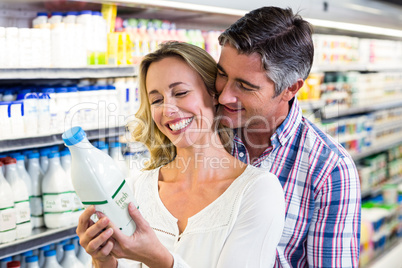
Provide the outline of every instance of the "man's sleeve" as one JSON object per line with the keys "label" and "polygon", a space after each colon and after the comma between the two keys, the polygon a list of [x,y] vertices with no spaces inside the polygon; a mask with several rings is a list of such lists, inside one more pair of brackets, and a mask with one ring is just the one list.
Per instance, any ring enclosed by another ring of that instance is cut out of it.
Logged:
{"label": "man's sleeve", "polygon": [[314,213],[309,231],[307,245],[309,267],[358,267],[360,243],[361,201],[360,184],[356,168],[352,160],[346,157],[341,159],[339,163],[327,178],[321,189],[316,193]]}

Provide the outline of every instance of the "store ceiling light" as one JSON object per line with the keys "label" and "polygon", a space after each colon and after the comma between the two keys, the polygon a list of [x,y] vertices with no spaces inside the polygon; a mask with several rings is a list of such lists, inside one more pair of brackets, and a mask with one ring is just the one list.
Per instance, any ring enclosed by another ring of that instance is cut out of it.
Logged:
{"label": "store ceiling light", "polygon": [[358,11],[374,14],[379,15],[383,14],[384,13],[380,10],[375,8],[367,7],[355,4],[348,3],[344,5],[347,8],[352,9]]}
{"label": "store ceiling light", "polygon": [[[244,15],[250,11],[245,10],[226,8],[218,7],[196,4],[162,0],[114,0],[115,3],[119,3],[125,5],[136,4],[140,5],[174,9],[192,11],[209,13],[226,15],[231,16],[240,17]],[[314,26],[318,27],[322,27],[342,30],[347,31],[366,33],[378,35],[382,35],[396,37],[402,37],[402,30],[393,29],[357,24],[332,21],[308,18],[304,18],[308,21]],[[371,12],[376,9],[370,8]],[[367,7],[365,11],[368,11]],[[355,7],[359,5],[354,5]]]}

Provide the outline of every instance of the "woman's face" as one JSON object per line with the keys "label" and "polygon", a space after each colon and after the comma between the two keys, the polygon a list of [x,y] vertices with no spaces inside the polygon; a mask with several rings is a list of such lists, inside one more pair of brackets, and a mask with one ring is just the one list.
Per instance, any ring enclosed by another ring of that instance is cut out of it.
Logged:
{"label": "woman's face", "polygon": [[146,86],[153,119],[161,132],[166,135],[177,148],[182,148],[190,146],[204,146],[209,144],[214,117],[215,103],[214,98],[208,94],[205,84],[198,73],[190,67],[180,57],[169,57],[160,61],[152,63],[149,67],[146,78]]}

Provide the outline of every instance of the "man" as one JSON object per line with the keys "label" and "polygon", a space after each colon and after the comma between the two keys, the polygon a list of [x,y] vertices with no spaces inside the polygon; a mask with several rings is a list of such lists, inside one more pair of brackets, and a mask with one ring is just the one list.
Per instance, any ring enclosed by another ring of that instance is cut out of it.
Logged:
{"label": "man", "polygon": [[285,228],[277,250],[276,267],[358,267],[360,228],[360,186],[356,167],[347,151],[303,116],[295,95],[302,86],[310,71],[313,59],[314,49],[312,39],[312,29],[309,23],[290,10],[273,7],[264,7],[250,12],[236,22],[220,35],[219,40],[222,48],[218,66],[219,70],[216,85],[218,91],[222,122],[235,130],[233,154],[242,161],[266,169],[277,175],[284,189],[286,208]]}

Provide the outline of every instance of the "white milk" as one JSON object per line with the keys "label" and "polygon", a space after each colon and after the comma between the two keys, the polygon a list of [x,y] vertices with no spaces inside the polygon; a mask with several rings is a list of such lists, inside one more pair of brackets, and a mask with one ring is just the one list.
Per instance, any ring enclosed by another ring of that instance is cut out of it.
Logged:
{"label": "white milk", "polygon": [[134,222],[129,215],[127,207],[130,201],[137,206],[132,193],[126,181],[124,176],[115,162],[111,157],[93,146],[88,140],[85,133],[81,127],[74,127],[62,134],[62,137],[65,143],[69,148],[72,156],[72,169],[71,167],[73,185],[79,197],[84,205],[95,205],[97,211],[103,212],[126,235],[130,236],[134,233],[136,226]]}
{"label": "white milk", "polygon": [[[17,169],[21,179],[23,180],[27,187],[28,192],[29,196],[29,200],[31,213],[32,215],[32,202],[31,202],[33,194],[32,187],[32,180],[30,176],[25,168],[25,157],[22,155],[18,155],[15,157],[17,161]],[[31,223],[33,229],[35,226],[32,224],[34,223]],[[32,218],[31,221],[32,222]]]}
{"label": "white milk", "polygon": [[41,267],[44,268],[62,268],[58,262],[57,263],[56,254],[56,250],[47,250],[49,251],[45,251],[44,255],[45,257],[45,261],[43,266]]}
{"label": "white milk", "polygon": [[71,225],[72,221],[71,217],[72,213],[72,206],[73,202],[72,197],[73,190],[69,181],[67,174],[61,166],[58,152],[53,152],[48,155],[49,161],[49,167],[42,181],[42,191],[44,211],[44,220],[46,228],[58,228]]}
{"label": "white milk", "polygon": [[[4,177],[2,172],[0,172],[0,244],[12,241],[16,239],[16,212],[14,206],[14,199],[11,187],[7,181]],[[4,164],[0,162],[0,168]]]}
{"label": "white milk", "polygon": [[50,245],[45,245],[47,246],[40,247],[39,250],[39,257],[38,255],[39,260],[38,260],[40,268],[41,267],[43,267],[45,261],[45,257],[44,253],[49,250],[50,250]]}
{"label": "white milk", "polygon": [[16,227],[17,239],[26,237],[31,235],[32,229],[30,218],[30,212],[29,197],[28,190],[24,182],[20,177],[17,170],[17,163],[16,159],[10,157],[6,157],[3,161],[6,167],[6,178],[10,185],[14,196],[14,205],[16,212]]}
{"label": "white milk", "polygon": [[26,257],[26,268],[40,268],[38,260],[38,256],[34,255],[32,256]]}
{"label": "white milk", "polygon": [[30,200],[31,210],[31,222],[34,227],[40,227],[44,226],[43,213],[42,190],[42,182],[44,175],[40,167],[39,160],[39,153],[32,153],[28,155],[28,172],[31,178],[32,191],[32,195]]}
{"label": "white milk", "polygon": [[64,252],[64,256],[60,263],[63,268],[84,268],[84,266],[78,258],[76,257],[75,252],[75,246],[72,244],[67,244],[63,246]]}
{"label": "white milk", "polygon": [[92,268],[92,259],[91,255],[90,255],[86,252],[84,248],[81,248],[79,252],[77,257],[84,266],[84,267],[88,268]]}

